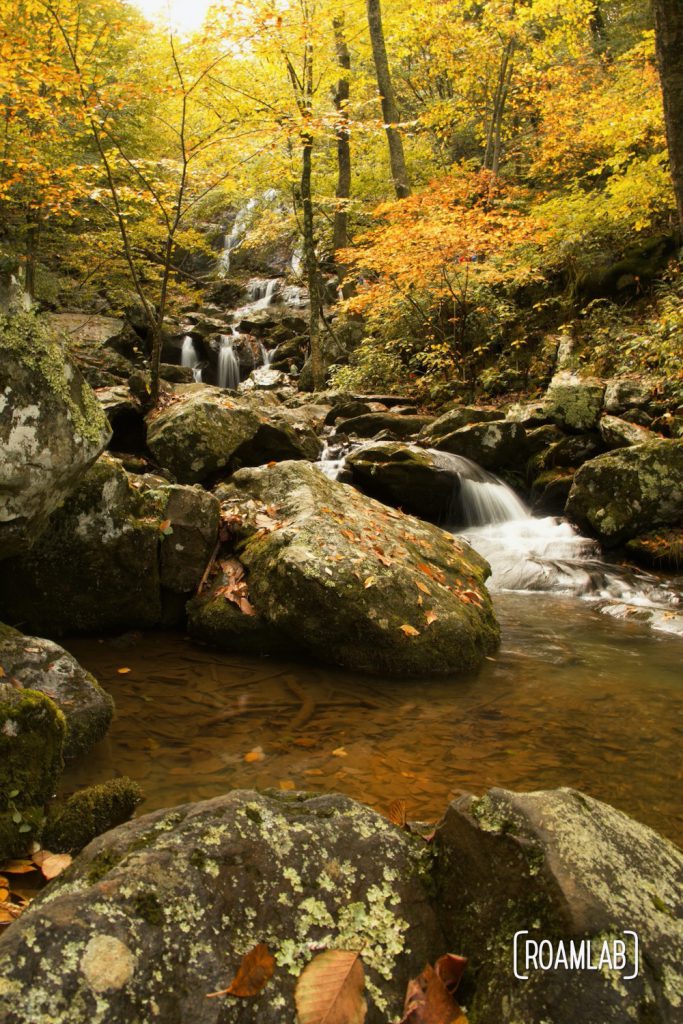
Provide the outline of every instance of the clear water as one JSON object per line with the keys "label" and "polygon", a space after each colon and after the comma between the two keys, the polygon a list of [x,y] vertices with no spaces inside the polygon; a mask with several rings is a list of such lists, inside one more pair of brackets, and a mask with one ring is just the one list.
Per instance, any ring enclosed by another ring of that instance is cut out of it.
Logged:
{"label": "clear water", "polygon": [[218,357],[218,387],[236,390],[240,382],[240,370],[239,361],[235,352],[233,337],[227,334],[221,336]]}
{"label": "clear water", "polygon": [[[435,819],[461,790],[479,793],[494,785],[524,790],[571,785],[615,805],[683,845],[683,678],[680,670],[683,645],[678,638],[656,633],[639,623],[596,615],[590,605],[571,597],[540,592],[535,594],[497,593],[495,601],[504,636],[500,650],[477,674],[448,678],[405,680],[370,678],[318,666],[222,655],[172,634],[129,635],[115,641],[75,637],[65,645],[115,697],[118,713],[108,736],[85,762],[65,775],[66,789],[126,773],[139,781],[147,795],[142,810],[211,797],[233,788],[267,787],[341,791],[384,812],[394,799],[405,799],[411,818]],[[245,761],[245,755],[255,750],[262,760]]]}

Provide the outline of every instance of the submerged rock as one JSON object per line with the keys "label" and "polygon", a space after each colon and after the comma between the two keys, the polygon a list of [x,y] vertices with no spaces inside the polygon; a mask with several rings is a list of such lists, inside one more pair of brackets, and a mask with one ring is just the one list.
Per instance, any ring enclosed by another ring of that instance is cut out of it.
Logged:
{"label": "submerged rock", "polygon": [[25,313],[12,319],[0,318],[0,558],[28,549],[45,527],[49,516],[73,491],[86,470],[108,443],[110,430],[93,392],[43,324],[33,314]]}
{"label": "submerged rock", "polygon": [[38,691],[51,699],[64,715],[66,726],[63,755],[66,760],[71,760],[84,754],[105,735],[113,715],[113,700],[102,689],[91,674],[84,670],[73,657],[55,643],[41,638],[26,636],[15,630],[0,624],[0,666],[3,676],[27,690]]}
{"label": "submerged rock", "polygon": [[[672,844],[610,806],[570,789],[520,794],[493,788],[484,798],[464,797],[451,804],[437,830],[435,875],[440,919],[450,947],[468,955],[476,986],[467,1007],[477,1024],[506,1024],[552,1020],[553,1024],[574,1024],[577,1020],[600,1024],[620,1024],[630,1020],[664,1024],[679,1022],[683,982],[683,854]],[[605,943],[625,939],[630,959],[624,970],[614,970],[606,962],[601,970],[528,969],[522,954],[525,941],[549,940],[554,951],[562,944],[591,942],[595,966]],[[633,972],[633,940],[626,932],[637,931],[640,947],[639,975],[631,981],[624,978]],[[527,980],[514,978],[514,935],[521,932],[517,967]]]}
{"label": "submerged rock", "polygon": [[428,451],[415,445],[403,444],[399,442],[383,441],[366,444],[352,452],[346,459],[346,465],[351,471],[353,483],[371,496],[388,504],[399,507],[407,512],[437,523],[446,521],[460,484],[458,470],[448,463],[448,454]]}
{"label": "submerged rock", "polygon": [[[299,974],[317,952],[332,948],[362,948],[367,981],[368,1024],[383,1024],[400,1016],[406,983],[446,948],[428,898],[429,850],[424,842],[409,835],[374,812],[342,796],[269,795],[238,791],[206,802],[190,804],[144,816],[97,839],[31,906],[7,932],[0,943],[0,989],[7,998],[12,1024],[31,1024],[47,1019],[75,1024],[128,1024],[132,1021],[185,1021],[194,1024],[279,1024],[295,1019],[293,991]],[[206,996],[228,986],[244,955],[260,942],[266,944],[275,959],[275,972],[260,994],[248,999]]]}
{"label": "submerged rock", "polygon": [[399,675],[464,671],[475,668],[498,641],[498,629],[484,581],[490,571],[486,562],[469,547],[438,528],[402,514],[358,493],[353,487],[328,479],[318,468],[307,463],[291,462],[236,473],[217,493],[237,532],[237,554],[246,568],[250,599],[263,619],[318,659],[353,669]]}
{"label": "submerged rock", "polygon": [[602,455],[584,464],[577,472],[566,506],[566,514],[580,526],[591,531],[607,546],[614,546],[655,527],[677,524],[683,517],[683,442],[662,439],[646,444],[625,448]]}
{"label": "submerged rock", "polygon": [[309,427],[293,426],[273,408],[263,406],[261,396],[232,397],[217,389],[196,385],[177,389],[177,400],[172,404],[152,414],[148,421],[148,446],[160,465],[171,472],[180,483],[195,483],[207,480],[221,471],[228,471],[243,465],[257,465],[275,460],[317,458],[322,446]]}

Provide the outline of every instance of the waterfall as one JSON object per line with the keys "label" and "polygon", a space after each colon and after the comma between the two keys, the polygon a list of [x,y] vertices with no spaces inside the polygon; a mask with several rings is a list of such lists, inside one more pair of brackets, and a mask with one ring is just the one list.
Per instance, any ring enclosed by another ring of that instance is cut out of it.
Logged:
{"label": "waterfall", "polygon": [[181,365],[192,369],[195,382],[201,382],[202,378],[202,372],[198,365],[200,360],[195,347],[193,339],[190,335],[186,335],[183,339],[181,351]]}
{"label": "waterfall", "polygon": [[279,278],[265,279],[254,278],[249,281],[247,287],[247,291],[250,301],[250,306],[255,309],[266,308],[273,304],[276,295],[280,289],[281,282]]}
{"label": "waterfall", "polygon": [[230,232],[224,236],[223,251],[221,257],[221,264],[225,274],[230,270],[231,256],[232,252],[239,247],[242,242],[247,231],[248,225],[253,212],[258,204],[258,199],[252,198],[242,207],[238,211],[236,215]]}
{"label": "waterfall", "polygon": [[262,359],[262,365],[265,367],[269,367],[271,363],[275,353],[275,349],[269,350],[266,348],[263,342],[259,342],[259,346]]}
{"label": "waterfall", "polygon": [[234,349],[234,340],[232,335],[220,335],[220,346],[218,356],[218,387],[236,390],[240,382],[240,370],[239,361]]}

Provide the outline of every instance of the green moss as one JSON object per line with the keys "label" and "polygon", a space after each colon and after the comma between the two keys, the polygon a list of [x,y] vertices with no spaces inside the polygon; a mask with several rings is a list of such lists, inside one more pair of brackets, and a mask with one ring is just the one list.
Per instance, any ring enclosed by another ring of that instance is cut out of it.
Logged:
{"label": "green moss", "polygon": [[90,787],[73,795],[63,804],[50,812],[44,835],[44,844],[53,851],[78,851],[98,835],[129,819],[142,798],[142,793],[138,784],[125,777]]}
{"label": "green moss", "polygon": [[165,920],[163,910],[159,900],[154,893],[145,892],[137,895],[133,901],[134,914],[148,923],[154,926],[159,926],[163,925]]}
{"label": "green moss", "polygon": [[23,856],[32,840],[39,838],[44,818],[43,808],[39,807],[23,807],[20,811],[21,821],[15,821],[15,811],[0,812],[0,862],[7,859]]}
{"label": "green moss", "polygon": [[99,881],[115,868],[122,858],[112,850],[108,849],[103,851],[94,858],[86,875],[87,880],[91,885],[95,884]]}
{"label": "green moss", "polygon": [[63,766],[62,754],[66,728],[64,716],[52,701],[42,693],[28,689],[17,689],[7,684],[0,684],[0,810],[7,810],[11,799],[16,801],[17,806],[30,806],[45,803],[52,795]]}

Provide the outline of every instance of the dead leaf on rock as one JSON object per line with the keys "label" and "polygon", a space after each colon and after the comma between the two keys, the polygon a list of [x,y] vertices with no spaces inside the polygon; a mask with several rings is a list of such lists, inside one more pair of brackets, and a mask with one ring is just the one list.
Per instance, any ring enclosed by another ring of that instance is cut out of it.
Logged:
{"label": "dead leaf on rock", "polygon": [[245,577],[245,571],[243,565],[235,558],[221,560],[219,564],[225,583],[214,591],[215,596],[222,596],[228,601],[238,607],[243,614],[251,616],[256,615],[256,611],[248,596],[248,587]]}
{"label": "dead leaf on rock", "polygon": [[368,1006],[363,996],[365,977],[359,952],[334,949],[319,954],[308,964],[298,979],[295,994],[298,1024],[364,1024]]}
{"label": "dead leaf on rock", "polygon": [[418,977],[413,979],[408,983],[404,1008],[404,1015],[400,1024],[467,1024],[467,1018],[453,996],[467,965],[467,959],[453,954],[447,954],[439,958],[434,967],[428,964]]}
{"label": "dead leaf on rock", "polygon": [[55,878],[65,870],[72,863],[72,857],[68,854],[52,854],[45,851],[47,855],[42,861],[40,865],[40,869],[44,877],[49,880]]}
{"label": "dead leaf on rock", "polygon": [[368,589],[376,584],[377,580],[375,576],[371,575],[364,580],[364,589]]}
{"label": "dead leaf on rock", "polygon": [[128,667],[121,667],[117,669],[117,673],[123,675],[127,674],[131,672],[131,669]]}
{"label": "dead leaf on rock", "polygon": [[5,860],[0,866],[3,873],[14,874],[22,874],[37,870],[36,866],[32,861],[23,859]]}
{"label": "dead leaf on rock", "polygon": [[418,636],[420,632],[416,628],[409,624],[403,624],[398,628],[407,636]]}
{"label": "dead leaf on rock", "polygon": [[256,996],[260,993],[272,976],[275,966],[274,958],[265,944],[259,943],[243,957],[234,979],[226,989],[206,995],[210,998],[225,995],[230,995],[240,998],[248,998]]}
{"label": "dead leaf on rock", "polygon": [[439,619],[437,613],[432,610],[425,612],[425,618],[428,626]]}

